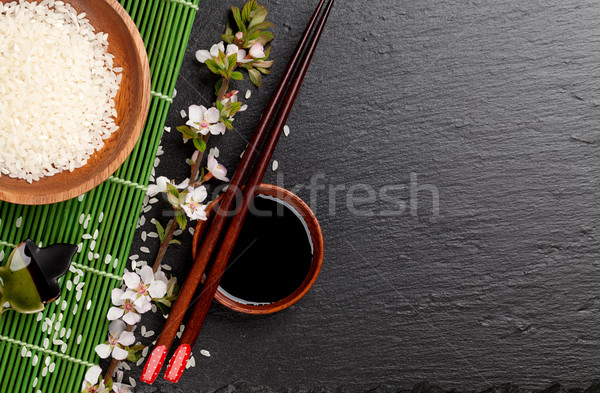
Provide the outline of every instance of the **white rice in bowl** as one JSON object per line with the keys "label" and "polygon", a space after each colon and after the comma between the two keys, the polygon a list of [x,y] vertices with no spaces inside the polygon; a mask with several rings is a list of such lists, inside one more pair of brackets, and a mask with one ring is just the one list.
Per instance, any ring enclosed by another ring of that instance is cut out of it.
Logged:
{"label": "white rice in bowl", "polygon": [[92,155],[104,146],[104,141],[119,128],[115,123],[117,115],[114,102],[121,80],[120,69],[113,66],[113,56],[108,51],[107,34],[96,32],[83,13],[78,15],[74,8],[62,1],[44,0],[37,4],[21,0],[5,4],[0,3],[0,176],[5,175],[26,180],[30,183],[66,170],[70,171],[83,166]]}

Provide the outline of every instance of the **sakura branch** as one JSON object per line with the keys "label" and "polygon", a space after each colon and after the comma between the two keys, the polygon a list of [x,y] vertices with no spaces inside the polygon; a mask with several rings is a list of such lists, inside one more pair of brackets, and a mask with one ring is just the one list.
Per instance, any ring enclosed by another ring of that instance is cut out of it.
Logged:
{"label": "sakura branch", "polygon": [[[152,310],[152,302],[166,315],[178,294],[177,278],[166,275],[161,269],[161,264],[169,245],[181,243],[173,237],[178,228],[184,230],[190,221],[205,220],[208,194],[207,183],[211,181],[229,182],[226,168],[217,161],[219,150],[215,147],[210,150],[205,164],[203,158],[211,135],[222,135],[232,129],[236,114],[247,110],[247,105],[240,101],[237,90],[230,90],[230,83],[244,79],[243,69],[247,72],[250,81],[258,88],[262,83],[262,75],[268,74],[274,60],[269,60],[271,47],[266,48],[275,36],[267,30],[273,25],[265,20],[268,13],[264,6],[259,6],[256,0],[250,0],[241,8],[231,7],[236,30],[228,25],[222,37],[222,41],[214,45],[208,50],[198,50],[195,58],[219,78],[215,85],[216,102],[210,107],[194,104],[188,107],[188,121],[177,129],[182,135],[185,142],[192,141],[195,150],[189,161],[191,166],[190,177],[178,183],[164,176],[157,178],[155,183],[148,187],[147,196],[163,195],[173,209],[173,218],[164,226],[154,219],[161,247],[152,266],[138,266],[133,262],[132,271],[125,271],[122,287],[113,289],[111,295],[112,305],[106,317],[111,321],[107,341],[96,346],[95,350],[101,358],[113,358],[102,379],[102,368],[95,366],[89,369],[82,387],[82,393],[132,392],[131,386],[122,383],[122,371],[118,370],[119,363],[124,360],[135,362],[139,360],[144,346],[135,342],[134,327],[142,320],[142,314]],[[113,383],[112,377],[116,370],[117,382]]]}

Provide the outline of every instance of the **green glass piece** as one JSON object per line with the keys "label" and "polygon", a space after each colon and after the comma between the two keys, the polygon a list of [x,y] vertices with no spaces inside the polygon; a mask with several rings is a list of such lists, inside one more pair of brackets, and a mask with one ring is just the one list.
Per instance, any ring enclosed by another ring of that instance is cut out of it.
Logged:
{"label": "green glass piece", "polygon": [[31,262],[31,258],[25,255],[24,250],[25,244],[23,243],[12,251],[5,266],[0,268],[0,304],[3,310],[8,306],[18,312],[25,313],[35,313],[43,310],[44,306],[37,288],[31,275],[27,267]]}

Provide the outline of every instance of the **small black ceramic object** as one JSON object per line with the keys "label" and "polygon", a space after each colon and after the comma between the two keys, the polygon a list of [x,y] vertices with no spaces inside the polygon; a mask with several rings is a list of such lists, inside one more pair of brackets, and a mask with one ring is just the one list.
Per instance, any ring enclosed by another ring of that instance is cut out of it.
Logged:
{"label": "small black ceramic object", "polygon": [[28,239],[21,243],[11,252],[5,265],[0,268],[0,314],[7,309],[12,309],[21,313],[35,313],[43,310],[46,304],[54,300],[60,296],[60,290],[57,280],[66,273],[77,250],[76,246],[69,244],[57,244],[42,248],[38,247],[32,240]]}

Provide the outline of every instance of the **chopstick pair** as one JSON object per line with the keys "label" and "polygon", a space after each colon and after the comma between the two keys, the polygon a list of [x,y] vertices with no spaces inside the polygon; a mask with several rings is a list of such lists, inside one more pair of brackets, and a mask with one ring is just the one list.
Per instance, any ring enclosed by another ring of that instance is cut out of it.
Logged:
{"label": "chopstick pair", "polygon": [[[326,0],[321,0],[310,21],[257,127],[247,150],[226,191],[202,242],[192,267],[151,354],[147,361],[140,380],[149,383],[153,383],[161,369],[167,354],[200,282],[207,266],[213,261],[198,300],[195,304],[179,345],[171,359],[165,375],[166,380],[177,382],[185,369],[195,343],[243,225],[248,210],[266,170],[305,76],[332,7],[334,0],[330,0],[319,18]],[[242,202],[239,210],[229,221],[226,215],[219,212],[230,212],[234,206],[237,194],[242,189]],[[263,141],[265,145],[251,174],[250,171]],[[269,127],[276,115],[275,124]],[[251,179],[244,183],[249,174]],[[218,249],[219,239],[223,239]],[[225,236],[220,235],[225,231]]]}

